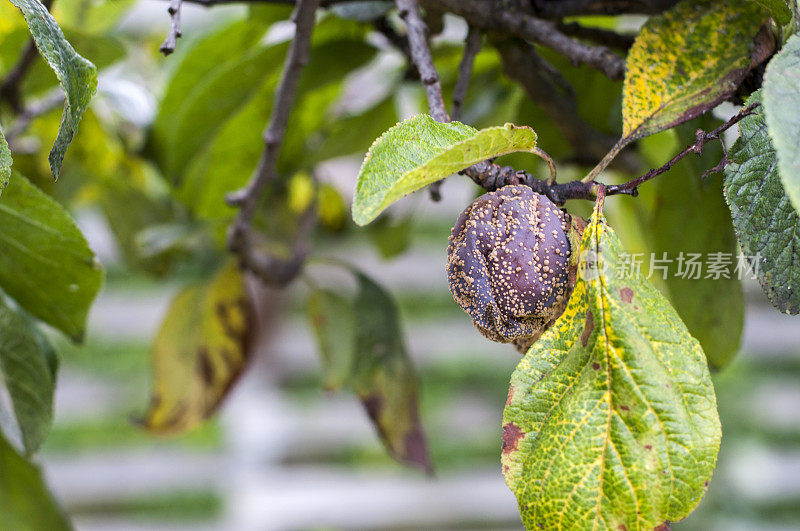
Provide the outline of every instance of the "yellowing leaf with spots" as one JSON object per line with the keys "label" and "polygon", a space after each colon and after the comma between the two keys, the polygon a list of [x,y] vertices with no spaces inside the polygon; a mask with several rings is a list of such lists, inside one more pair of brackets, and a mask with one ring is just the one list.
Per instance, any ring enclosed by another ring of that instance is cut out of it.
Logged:
{"label": "yellowing leaf with spots", "polygon": [[527,353],[513,374],[504,416],[502,461],[506,482],[516,494],[524,524],[529,529],[607,529],[650,530],[659,524],[684,518],[702,498],[716,462],[721,436],[715,396],[703,351],[663,296],[642,275],[626,273],[623,247],[597,207],[581,241],[581,271],[566,311]]}
{"label": "yellowing leaf with spots", "polygon": [[164,433],[181,432],[192,428],[212,414],[245,366],[249,353],[249,341],[252,318],[251,304],[245,289],[243,278],[237,268],[232,264],[225,267],[205,285],[196,285],[183,290],[174,300],[155,340],[152,355],[154,386],[150,406],[143,423],[148,430]]}
{"label": "yellowing leaf with spots", "polygon": [[661,15],[650,17],[637,37],[627,57],[622,106],[623,137],[595,171],[603,169],[619,151],[632,141],[681,124],[713,108],[733,93],[750,70],[768,57],[774,49],[773,37],[766,24],[770,17],[754,2],[723,2],[716,0],[685,0]]}
{"label": "yellowing leaf with spots", "polygon": [[773,49],[772,35],[759,33],[767,18],[760,8],[751,2],[721,2],[717,0],[685,0],[664,14],[650,18],[641,31],[628,55],[626,76],[623,89],[623,136],[630,139],[639,138],[687,121],[715,106],[734,91],[751,67],[763,61]]}

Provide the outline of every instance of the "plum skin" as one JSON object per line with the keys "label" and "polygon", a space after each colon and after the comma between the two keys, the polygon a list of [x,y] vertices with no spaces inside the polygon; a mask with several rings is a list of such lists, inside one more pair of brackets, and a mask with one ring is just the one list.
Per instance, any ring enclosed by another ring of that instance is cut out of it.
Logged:
{"label": "plum skin", "polygon": [[522,185],[509,185],[479,197],[460,215],[453,228],[448,245],[447,273],[451,294],[484,336],[494,341],[506,343],[513,342],[521,349],[527,349],[563,311],[574,284],[574,275],[570,274],[571,248],[568,232],[571,226],[571,218],[547,198]]}

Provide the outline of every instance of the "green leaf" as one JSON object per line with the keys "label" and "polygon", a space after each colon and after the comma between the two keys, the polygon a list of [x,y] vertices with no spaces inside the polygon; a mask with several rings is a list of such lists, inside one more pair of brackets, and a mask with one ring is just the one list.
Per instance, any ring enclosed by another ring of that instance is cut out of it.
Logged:
{"label": "green leaf", "polygon": [[624,249],[597,206],[581,242],[583,266],[565,313],[531,348],[513,374],[503,421],[503,467],[507,483],[516,494],[524,524],[529,529],[651,529],[668,521],[681,520],[696,506],[705,491],[715,464],[721,436],[714,391],[702,349],[664,297],[641,274],[618,274]]}
{"label": "green leaf", "polygon": [[[738,248],[735,234],[729,222],[730,215],[723,194],[722,179],[717,175],[701,180],[703,172],[718,162],[722,154],[718,146],[706,146],[702,158],[686,158],[676,165],[665,178],[653,181],[655,200],[647,233],[651,241],[651,250],[658,259],[665,253],[672,261],[664,284],[670,301],[684,322],[691,335],[699,340],[710,366],[715,369],[723,368],[739,350],[744,317],[744,300],[740,278],[734,271]],[[701,254],[699,261],[707,264],[713,253],[722,253],[730,259],[730,278],[707,278],[708,270],[697,271],[695,276],[684,263],[678,264],[679,259],[689,260],[694,255]],[[691,142],[694,135],[688,125],[681,129],[681,145]],[[692,230],[686,230],[686,220],[691,220]],[[652,275],[663,276],[662,272],[654,271]],[[677,269],[680,264],[684,267],[682,272]]]}
{"label": "green leaf", "polygon": [[40,530],[55,531],[67,531],[72,528],[68,520],[59,507],[43,481],[42,475],[38,468],[17,453],[0,433],[0,512],[3,518],[2,524],[5,529],[20,531],[36,531]]}
{"label": "green leaf", "polygon": [[[266,78],[260,88],[224,123],[202,151],[195,154],[185,173],[185,179],[177,194],[196,216],[208,219],[228,218],[236,212],[223,200],[226,194],[245,185],[251,176],[264,149],[262,131],[270,116],[278,77],[273,75]],[[374,55],[374,49],[362,42],[355,42],[348,39],[336,39],[312,47],[310,63],[306,66],[297,91],[296,100],[290,118],[290,126],[282,144],[278,169],[282,173],[288,173],[310,163],[315,152],[311,142],[317,136],[325,136],[321,130],[328,117],[327,112],[341,94],[342,80],[350,70],[357,68]],[[282,55],[276,58],[275,74],[281,72],[278,64],[284,60]]]}
{"label": "green leaf", "polygon": [[229,23],[193,42],[182,43],[172,57],[166,60],[176,62],[165,85],[166,89],[153,122],[150,141],[157,153],[163,170],[168,168],[167,159],[177,140],[174,136],[184,109],[206,83],[218,75],[217,72],[229,67],[230,64],[241,60],[242,56],[262,38],[266,28],[241,20]]}
{"label": "green leaf", "polygon": [[0,132],[0,192],[8,185],[12,164],[13,162],[11,152],[1,129]]}
{"label": "green leaf", "polygon": [[627,143],[687,121],[712,108],[734,92],[749,70],[768,56],[774,46],[770,35],[755,39],[765,21],[765,15],[758,6],[747,2],[720,2],[716,0],[685,0],[663,14],[649,18],[638,36],[628,55],[626,76],[623,89],[623,141]]}
{"label": "green leaf", "polygon": [[375,141],[367,153],[360,171],[352,209],[353,219],[358,225],[365,225],[374,219],[387,207],[398,199],[434,182],[484,160],[513,152],[535,150],[537,135],[532,129],[511,124],[500,127],[492,127],[480,131],[459,122],[439,123],[429,116],[422,114],[395,125]]}
{"label": "green leaf", "polygon": [[[771,142],[764,116],[764,108],[758,107],[756,112],[739,122],[740,137],[729,151],[729,163],[725,169],[725,196],[730,208],[734,228],[744,256],[760,257],[755,265],[757,276],[763,290],[773,305],[783,313],[800,314],[800,218],[785,191],[779,174],[775,148]],[[749,97],[748,104],[760,101],[760,91]]]}
{"label": "green leaf", "polygon": [[165,155],[165,173],[171,182],[180,182],[190,161],[211,142],[231,116],[236,114],[249,99],[258,92],[265,77],[277,79],[285,55],[286,45],[280,45],[267,48],[254,48],[236,56],[236,61],[225,63],[210,73],[208,77],[186,94],[174,119],[168,126],[168,132],[163,141],[162,151]]}
{"label": "green leaf", "polygon": [[8,306],[4,300],[0,297],[0,377],[4,384],[12,403],[17,424],[20,430],[25,451],[29,454],[35,453],[43,442],[52,422],[53,410],[53,396],[55,381],[55,367],[51,365],[51,360],[57,360],[47,340],[34,328],[29,320]]}
{"label": "green leaf", "polygon": [[792,12],[788,5],[786,0],[754,0],[758,4],[768,12],[779,24],[784,25],[788,23],[792,18]]}
{"label": "green leaf", "polygon": [[351,378],[355,354],[355,318],[353,305],[351,301],[345,297],[328,290],[315,290],[309,297],[307,309],[309,321],[315,334],[320,355],[322,361],[324,380],[323,384],[326,389],[336,391],[351,383]]}
{"label": "green leaf", "polygon": [[157,335],[152,350],[153,375],[154,381],[150,407],[142,422],[146,429],[159,433],[179,433],[191,429],[210,416],[218,407],[244,368],[250,353],[253,318],[251,302],[245,289],[244,280],[236,265],[230,262],[214,278],[203,284],[191,286],[179,293],[173,301]]}
{"label": "green leaf", "polygon": [[800,213],[800,35],[793,35],[786,43],[784,47],[770,62],[766,70],[762,89],[765,120],[777,155],[779,173],[785,190],[796,210]]}
{"label": "green leaf", "polygon": [[355,356],[351,386],[360,398],[390,455],[403,462],[431,472],[431,464],[424,433],[419,416],[417,382],[416,375],[404,343],[395,301],[383,288],[361,273],[357,273],[358,291],[354,305],[356,321],[355,336]]}
{"label": "green leaf", "polygon": [[55,72],[66,95],[64,110],[60,127],[49,158],[51,170],[55,178],[59,177],[62,164],[66,150],[77,132],[79,122],[96,89],[97,83],[97,71],[93,64],[75,52],[52,16],[39,0],[11,0],[12,3],[22,11],[39,51]]}
{"label": "green leaf", "polygon": [[82,234],[64,208],[21,175],[16,172],[0,199],[0,242],[4,250],[0,255],[0,287],[28,312],[63,332],[75,341],[83,340],[87,313],[102,284],[103,272]]}

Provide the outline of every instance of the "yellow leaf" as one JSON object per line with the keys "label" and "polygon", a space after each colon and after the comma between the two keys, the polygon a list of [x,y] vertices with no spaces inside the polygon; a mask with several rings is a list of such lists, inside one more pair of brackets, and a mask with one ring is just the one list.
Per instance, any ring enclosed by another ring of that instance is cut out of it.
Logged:
{"label": "yellow leaf", "polygon": [[142,423],[148,430],[161,433],[176,433],[190,429],[209,417],[216,409],[246,364],[249,353],[249,342],[252,319],[252,308],[244,284],[243,277],[234,264],[228,264],[209,283],[185,288],[174,300],[156,338],[152,353],[154,384],[150,407]]}

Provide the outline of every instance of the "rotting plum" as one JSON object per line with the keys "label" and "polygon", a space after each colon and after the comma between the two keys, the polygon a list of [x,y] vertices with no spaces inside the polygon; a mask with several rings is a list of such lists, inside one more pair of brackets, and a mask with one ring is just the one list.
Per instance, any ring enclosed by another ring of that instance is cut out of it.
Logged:
{"label": "rotting plum", "polygon": [[510,185],[478,197],[459,217],[453,228],[448,247],[447,274],[452,295],[483,335],[494,341],[513,344],[523,353],[563,312],[575,281],[576,268],[572,262],[572,248],[577,239],[574,231],[582,231],[584,225],[561,210],[547,198],[522,185]]}

